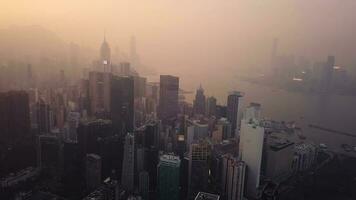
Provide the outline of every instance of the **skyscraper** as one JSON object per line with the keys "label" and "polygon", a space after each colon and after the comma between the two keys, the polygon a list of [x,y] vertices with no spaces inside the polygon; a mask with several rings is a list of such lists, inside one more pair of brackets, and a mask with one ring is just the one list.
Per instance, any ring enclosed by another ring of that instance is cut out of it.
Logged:
{"label": "skyscraper", "polygon": [[227,180],[227,200],[244,200],[245,180],[246,165],[243,161],[233,160],[228,167]]}
{"label": "skyscraper", "polygon": [[189,169],[188,194],[190,198],[194,197],[201,191],[206,191],[207,189],[208,183],[209,169],[208,162],[210,154],[210,146],[206,141],[202,140],[199,141],[190,145],[189,160]]}
{"label": "skyscraper", "polygon": [[132,77],[124,76],[113,76],[111,83],[111,101],[110,99],[111,104],[110,108],[111,112],[111,117],[113,124],[114,129],[117,133],[124,134],[128,132],[132,132],[134,128],[134,81]]}
{"label": "skyscraper", "polygon": [[247,120],[247,121],[251,119],[255,119],[260,120],[261,116],[261,105],[257,103],[253,103],[253,101],[245,110],[243,114],[243,119]]}
{"label": "skyscraper", "polygon": [[31,137],[30,132],[30,117],[29,102],[29,98],[28,94],[24,91],[9,91],[11,92],[0,93],[0,128],[1,132],[0,137],[0,143],[10,145],[15,144],[18,142],[25,141],[25,139]]}
{"label": "skyscraper", "polygon": [[112,76],[110,73],[106,73],[102,72],[93,71],[89,73],[89,88],[90,110],[90,114],[93,116],[100,116],[107,115],[110,111],[111,101],[110,103],[111,97],[111,87],[110,87]]}
{"label": "skyscraper", "polygon": [[205,114],[206,104],[206,98],[204,94],[204,91],[201,85],[199,85],[201,86],[197,89],[195,98],[193,106],[194,112],[196,114],[204,115]]}
{"label": "skyscraper", "polygon": [[212,116],[216,116],[216,105],[217,101],[215,97],[212,96],[207,98],[206,113],[209,117]]}
{"label": "skyscraper", "polygon": [[141,171],[139,174],[139,192],[142,197],[144,200],[148,200],[149,198],[149,175],[147,171]]}
{"label": "skyscraper", "polygon": [[158,175],[158,184],[159,200],[178,200],[179,198],[180,172],[180,162],[181,162],[178,156],[168,155],[161,155],[159,163],[157,167]]}
{"label": "skyscraper", "polygon": [[333,76],[335,61],[335,56],[328,56],[327,61],[324,65],[322,71],[321,84],[321,88],[322,92],[329,92],[331,88],[331,85]]}
{"label": "skyscraper", "polygon": [[107,41],[106,40],[106,36],[104,36],[104,39],[101,45],[100,52],[100,60],[101,64],[106,65],[110,65],[111,63],[111,50],[109,45]]}
{"label": "skyscraper", "polygon": [[232,136],[235,136],[236,130],[238,126],[238,114],[239,102],[239,98],[243,96],[242,93],[237,91],[234,91],[229,93],[227,101],[227,118],[231,124],[232,126],[231,131],[232,129]]}
{"label": "skyscraper", "polygon": [[179,82],[179,78],[174,76],[168,75],[161,75],[160,78],[160,89],[159,110],[159,118],[164,122],[168,120],[176,117],[178,113],[178,100]]}
{"label": "skyscraper", "polygon": [[50,119],[51,119],[50,114],[51,114],[50,107],[49,105],[45,103],[43,99],[39,99],[41,100],[36,104],[36,110],[37,122],[38,132],[41,134],[45,134],[50,132],[51,126],[52,125]]}
{"label": "skyscraper", "polygon": [[123,188],[129,191],[133,191],[134,187],[134,168],[135,150],[135,146],[134,135],[131,133],[127,133],[127,134],[125,138],[124,151],[123,165],[122,169],[121,184]]}
{"label": "skyscraper", "polygon": [[239,150],[241,160],[245,162],[248,167],[247,172],[247,196],[251,198],[258,198],[259,194],[260,179],[262,158],[263,154],[264,136],[264,128],[259,125],[259,121],[252,119],[247,121],[243,119],[241,122],[241,128]]}
{"label": "skyscraper", "polygon": [[89,191],[95,189],[99,187],[101,183],[101,157],[95,154],[87,154],[86,157],[86,182],[87,188]]}

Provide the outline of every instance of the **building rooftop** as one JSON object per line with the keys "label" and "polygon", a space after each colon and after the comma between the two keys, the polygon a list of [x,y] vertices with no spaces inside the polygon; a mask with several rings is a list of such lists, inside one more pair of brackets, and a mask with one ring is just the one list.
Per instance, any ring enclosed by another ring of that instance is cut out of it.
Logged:
{"label": "building rooftop", "polygon": [[220,196],[218,195],[207,193],[203,192],[199,192],[195,198],[195,200],[219,200],[220,198]]}
{"label": "building rooftop", "polygon": [[167,164],[170,165],[174,166],[179,165],[180,165],[180,158],[177,156],[166,154],[165,154],[161,156],[160,159],[160,164],[164,164],[163,163],[167,165]]}

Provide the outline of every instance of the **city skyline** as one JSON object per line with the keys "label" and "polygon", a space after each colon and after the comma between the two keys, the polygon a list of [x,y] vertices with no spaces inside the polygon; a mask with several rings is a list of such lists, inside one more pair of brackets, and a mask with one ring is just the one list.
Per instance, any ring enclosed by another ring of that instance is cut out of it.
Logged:
{"label": "city skyline", "polygon": [[356,48],[354,23],[356,3],[351,1],[323,0],[244,0],[232,1],[198,0],[194,1],[138,0],[49,1],[40,0],[6,1],[0,3],[4,11],[0,15],[0,200],[252,200],[345,200],[356,199],[356,106]]}

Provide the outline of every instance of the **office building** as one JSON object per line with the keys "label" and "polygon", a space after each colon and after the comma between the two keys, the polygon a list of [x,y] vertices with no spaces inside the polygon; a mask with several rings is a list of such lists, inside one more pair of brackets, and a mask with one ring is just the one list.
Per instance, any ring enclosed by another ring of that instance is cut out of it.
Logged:
{"label": "office building", "polygon": [[255,119],[260,120],[261,118],[261,105],[257,103],[252,102],[245,110],[243,114],[243,119],[247,120],[248,122],[251,119]]}
{"label": "office building", "polygon": [[230,162],[228,166],[226,179],[227,181],[227,186],[226,190],[227,194],[227,200],[243,200],[244,198],[245,184],[246,164],[243,162],[235,159],[231,162]]}
{"label": "office building", "polygon": [[[109,45],[107,41],[106,42],[106,38],[104,35],[104,39],[101,46],[100,51],[100,62],[104,65],[110,65],[111,63],[111,50]],[[108,70],[107,72],[109,72]]]}
{"label": "office building", "polygon": [[218,143],[223,141],[224,140],[229,139],[232,137],[231,128],[231,124],[226,118],[222,118],[218,120],[216,126],[215,124],[215,128],[212,133],[212,137],[213,141],[217,142]]}
{"label": "office building", "polygon": [[135,144],[134,135],[128,132],[125,138],[124,151],[124,152],[122,172],[121,180],[121,184],[124,189],[129,191],[133,191],[134,187],[134,171],[135,151]]}
{"label": "office building", "polygon": [[39,136],[38,135],[37,162],[37,167],[39,167],[42,171],[53,172],[53,171],[58,172],[60,164],[60,161],[61,157],[60,157],[62,150],[61,143],[59,138],[55,136],[43,135]]}
{"label": "office building", "polygon": [[87,154],[86,157],[86,184],[87,188],[89,191],[97,188],[101,185],[101,180],[102,176],[101,171],[101,157],[95,154]]}
{"label": "office building", "polygon": [[193,103],[194,114],[206,115],[205,114],[206,104],[206,98],[204,94],[204,90],[200,84],[200,87],[197,89],[195,99]]}
{"label": "office building", "polygon": [[263,154],[264,136],[264,128],[260,126],[259,121],[251,119],[252,120],[247,121],[243,119],[241,123],[240,139],[239,150],[241,160],[245,162],[247,166],[247,179],[246,188],[247,188],[246,192],[248,197],[253,198],[258,198],[260,193],[258,189],[260,185],[261,166]]}
{"label": "office building", "polygon": [[159,107],[158,111],[159,117],[163,122],[167,122],[167,120],[176,118],[178,113],[178,102],[179,82],[179,78],[174,76],[168,75],[161,75],[160,78],[160,90]]}
{"label": "office building", "polygon": [[309,169],[315,164],[317,155],[317,146],[312,143],[298,143],[300,144],[296,144],[294,148],[294,154],[295,154],[292,165],[292,170],[295,172],[301,172],[305,171]]}
{"label": "office building", "polygon": [[89,90],[90,110],[90,114],[93,116],[99,116],[97,117],[107,116],[110,111],[111,103],[111,81],[112,75],[109,73],[93,71],[89,73]]}
{"label": "office building", "polygon": [[139,174],[139,193],[142,197],[143,200],[148,200],[149,198],[149,175],[147,171],[141,171]]}
{"label": "office building", "polygon": [[158,177],[158,186],[159,200],[179,200],[180,172],[180,162],[181,162],[178,156],[170,155],[165,154],[165,155],[160,156],[160,160],[158,166],[157,165]]}
{"label": "office building", "polygon": [[272,133],[268,136],[266,144],[265,153],[266,157],[265,166],[265,177],[271,180],[278,182],[286,180],[290,176],[292,172],[292,165],[294,157],[294,143],[288,140],[278,136]]}
{"label": "office building", "polygon": [[145,97],[146,93],[146,85],[147,79],[144,77],[136,76],[132,77],[134,78],[134,97],[136,98],[140,98]]}
{"label": "office building", "polygon": [[38,103],[36,105],[37,126],[39,135],[40,134],[46,134],[50,133],[51,127],[53,124],[53,122],[51,122],[51,118],[53,117],[50,116],[52,113],[49,105],[45,103],[43,99],[40,99]]}
{"label": "office building", "polygon": [[199,191],[206,191],[208,186],[209,166],[208,164],[210,155],[210,146],[205,140],[201,140],[197,142],[190,145],[189,160],[189,176],[188,193],[189,197],[193,197],[197,195]]}
{"label": "office building", "polygon": [[30,115],[29,102],[29,98],[28,94],[24,91],[10,91],[8,92],[0,93],[0,127],[1,131],[0,138],[0,143],[9,145],[14,144],[25,141],[26,139],[31,137],[30,132]]}
{"label": "office building", "polygon": [[206,105],[207,103],[206,108],[206,112],[207,116],[211,117],[212,116],[216,116],[217,108],[216,109],[217,103],[217,99],[215,97],[211,96],[212,97],[208,97],[206,103],[207,101]]}
{"label": "office building", "polygon": [[111,104],[110,108],[111,114],[111,118],[113,123],[114,131],[124,136],[127,132],[132,132],[134,128],[134,81],[132,77],[122,76],[113,76],[111,83]]}
{"label": "office building", "polygon": [[232,129],[232,135],[235,136],[236,130],[238,127],[238,116],[239,102],[239,98],[241,98],[243,96],[241,92],[235,91],[229,93],[227,101],[227,118],[230,123],[231,123]]}

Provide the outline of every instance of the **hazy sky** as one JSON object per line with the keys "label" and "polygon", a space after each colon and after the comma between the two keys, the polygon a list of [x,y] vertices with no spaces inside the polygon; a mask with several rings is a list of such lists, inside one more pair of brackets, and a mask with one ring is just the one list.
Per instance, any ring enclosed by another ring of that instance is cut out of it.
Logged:
{"label": "hazy sky", "polygon": [[102,40],[105,29],[112,48],[117,45],[122,50],[128,50],[130,36],[135,35],[137,39],[138,50],[141,56],[141,60],[148,65],[153,66],[164,72],[173,72],[190,69],[195,73],[204,69],[212,70],[229,69],[241,67],[259,66],[268,62],[272,40],[275,36],[280,39],[280,52],[311,57],[318,60],[323,60],[329,54],[336,54],[338,63],[350,66],[356,64],[356,11],[356,0],[351,0],[0,0],[0,28],[5,28],[12,25],[40,25],[55,32],[66,41],[71,41],[97,49]]}

